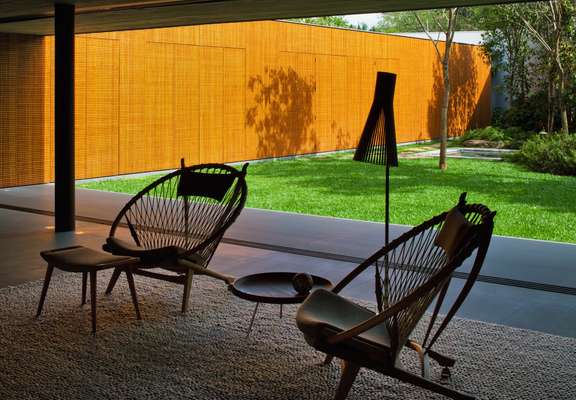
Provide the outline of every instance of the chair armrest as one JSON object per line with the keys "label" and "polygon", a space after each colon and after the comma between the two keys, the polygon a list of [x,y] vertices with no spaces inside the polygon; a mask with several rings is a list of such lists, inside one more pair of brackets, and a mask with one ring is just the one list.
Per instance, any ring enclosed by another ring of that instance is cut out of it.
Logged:
{"label": "chair armrest", "polygon": [[423,285],[417,288],[411,293],[381,312],[349,329],[335,334],[327,339],[329,344],[335,344],[358,335],[370,329],[383,322],[387,319],[397,314],[404,309],[409,307],[423,295],[442,283],[443,281],[451,276],[452,271],[448,271],[448,273],[439,273],[434,276],[427,282]]}
{"label": "chair armrest", "polygon": [[236,279],[236,277],[229,275],[222,274],[211,270],[200,264],[188,259],[184,258],[179,258],[176,263],[181,267],[186,268],[197,274],[210,276],[210,277],[224,281],[227,285],[232,285]]}

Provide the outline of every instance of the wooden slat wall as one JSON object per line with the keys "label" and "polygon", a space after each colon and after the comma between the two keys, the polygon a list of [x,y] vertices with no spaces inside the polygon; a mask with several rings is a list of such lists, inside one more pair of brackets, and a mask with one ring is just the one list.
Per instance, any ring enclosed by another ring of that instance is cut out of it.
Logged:
{"label": "wooden slat wall", "polygon": [[0,187],[13,186],[44,181],[45,148],[44,133],[44,115],[45,71],[43,67],[44,59],[44,43],[42,39],[34,36],[20,35],[0,34]]}
{"label": "wooden slat wall", "polygon": [[245,98],[246,94],[245,87],[246,73],[245,50],[234,48],[224,48],[223,53],[223,77],[222,85],[223,111],[227,117],[222,118],[222,126],[221,135],[223,143],[222,146],[222,159],[235,160],[241,160],[245,158],[246,139],[245,120]]}
{"label": "wooden slat wall", "polygon": [[154,140],[145,129],[147,118],[147,109],[148,101],[144,101],[146,97],[147,84],[146,80],[149,54],[147,54],[148,49],[146,45],[147,31],[133,32],[122,40],[120,40],[119,83],[119,155],[119,173],[140,171],[145,170],[149,161],[154,155]]}
{"label": "wooden slat wall", "polygon": [[[188,164],[206,162],[225,162],[353,148],[356,144],[372,101],[376,71],[390,71],[398,74],[395,106],[398,142],[408,142],[436,137],[439,130],[439,108],[442,85],[440,66],[431,42],[424,40],[280,22],[265,21],[82,35],[78,35],[76,45],[76,165],[78,178],[82,178],[174,168],[184,156]],[[0,77],[0,92],[4,101],[0,105],[0,187],[50,181],[53,177],[53,38],[39,39],[3,34],[0,38]],[[456,136],[471,127],[487,125],[490,121],[490,69],[476,46],[456,45],[452,65],[453,91],[450,132]]]}
{"label": "wooden slat wall", "polygon": [[[86,69],[85,118],[86,122],[85,159],[86,170],[84,176],[106,176],[119,174],[119,157],[119,44],[117,40],[110,39],[86,38]],[[79,93],[78,100],[82,97]]]}
{"label": "wooden slat wall", "polygon": [[199,47],[190,45],[174,45],[174,76],[175,80],[174,95],[174,143],[173,160],[178,160],[183,157],[191,165],[196,164],[200,162],[200,143],[199,116],[200,110],[199,87],[200,78],[199,61],[200,54]]}
{"label": "wooden slat wall", "polygon": [[[87,176],[87,166],[86,159],[87,153],[86,149],[87,145],[87,99],[88,94],[87,85],[88,81],[87,66],[87,39],[82,37],[75,41],[75,97],[75,160],[76,174],[79,176]],[[91,168],[95,170],[99,170],[99,166],[93,165]],[[103,116],[104,119],[109,120],[111,116]],[[97,60],[91,60],[96,64]],[[98,105],[90,104],[93,106]]]}
{"label": "wooden slat wall", "polygon": [[[45,78],[54,76],[54,53],[49,51],[45,51],[43,60],[44,78],[44,83],[43,92],[44,96],[43,108],[43,122],[44,163],[44,178],[40,180],[31,180],[26,183],[35,183],[50,182],[54,180],[54,102],[54,79]],[[44,38],[44,45],[46,49],[53,47],[53,38]]]}

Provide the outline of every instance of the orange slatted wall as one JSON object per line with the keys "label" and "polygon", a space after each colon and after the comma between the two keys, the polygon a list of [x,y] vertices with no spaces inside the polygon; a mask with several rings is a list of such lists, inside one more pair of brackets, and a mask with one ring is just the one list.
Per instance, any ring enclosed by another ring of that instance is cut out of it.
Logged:
{"label": "orange slatted wall", "polygon": [[[439,107],[442,90],[441,70],[432,44],[426,40],[289,23],[264,21],[81,35],[76,39],[76,178],[83,178],[175,168],[182,156],[190,163],[235,161],[354,148],[371,104],[377,70],[398,73],[395,107],[398,141],[408,142],[436,137],[439,131]],[[0,183],[1,187],[45,182],[53,180],[53,37],[41,38],[19,35],[0,35]],[[480,47],[455,44],[452,63],[451,135],[457,135],[472,127],[484,126],[490,123],[490,67],[483,60]]]}
{"label": "orange slatted wall", "polygon": [[35,36],[1,34],[0,39],[0,187],[13,186],[45,181],[44,172],[49,149],[45,147],[44,132],[45,123],[44,118],[45,83],[44,56],[45,44],[43,39]]}

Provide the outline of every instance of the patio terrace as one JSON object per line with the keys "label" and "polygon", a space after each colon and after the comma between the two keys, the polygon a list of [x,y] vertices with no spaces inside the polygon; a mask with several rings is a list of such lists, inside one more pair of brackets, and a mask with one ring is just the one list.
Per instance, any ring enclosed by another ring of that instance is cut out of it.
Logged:
{"label": "patio terrace", "polygon": [[[0,288],[43,279],[46,265],[38,255],[44,249],[79,244],[99,249],[107,235],[110,222],[129,196],[75,189],[75,133],[79,130],[74,121],[74,38],[74,34],[221,22],[338,14],[483,4],[492,4],[493,0],[387,1],[365,0],[361,1],[321,0],[316,2],[255,0],[205,1],[109,0],[83,1],[69,0],[55,7],[53,2],[34,0],[19,1],[0,0],[0,32],[16,34],[55,35],[54,97],[49,106],[55,106],[54,143],[45,142],[46,147],[25,132],[26,126],[15,116],[25,90],[19,88],[14,99],[8,100],[10,119],[16,121],[15,135],[26,138],[32,150],[51,155],[54,149],[56,192],[56,205],[53,185],[18,187],[0,190],[0,248],[3,256],[0,262]],[[575,245],[499,237],[495,236],[480,278],[458,315],[462,317],[576,338],[576,277],[572,270],[576,252]],[[307,271],[325,276],[336,282],[360,260],[382,244],[383,225],[373,223],[246,209],[228,232],[211,265],[213,269],[239,276],[258,271],[284,270]],[[3,309],[18,325],[24,320],[24,334],[3,337],[8,341],[15,336],[16,350],[6,356],[5,383],[14,384],[14,398],[20,398],[23,390],[36,389],[25,394],[30,397],[51,397],[49,389],[93,388],[103,380],[82,377],[75,382],[68,366],[90,369],[94,347],[92,337],[86,337],[87,345],[76,348],[60,347],[64,367],[54,380],[45,372],[54,365],[35,359],[30,344],[42,352],[51,341],[53,331],[40,328],[27,312],[30,307],[11,310],[14,302],[10,300]],[[513,375],[504,375],[504,385],[530,391],[530,382],[548,392],[535,398],[570,396],[568,386],[573,380],[572,354],[559,344],[552,358],[562,367],[541,371],[541,363],[525,363],[513,337],[507,335],[513,353],[521,356],[514,361],[505,359],[503,371],[511,370]],[[368,300],[372,294],[371,275],[363,275],[343,294]],[[448,296],[452,297],[465,278],[469,265],[465,264],[458,272]],[[178,381],[172,393],[189,390],[188,398],[197,397],[196,386]],[[113,362],[104,377],[127,371],[129,377],[136,377],[140,371],[124,370]],[[12,371],[21,372],[32,372],[24,385],[13,379]],[[491,371],[497,357],[479,357],[488,363],[475,371]],[[274,368],[248,360],[248,381],[253,383],[254,372],[251,365],[263,365],[268,372]],[[166,366],[160,362],[157,375],[147,381],[165,383],[162,368]],[[518,365],[528,371],[522,384],[515,380]],[[152,306],[153,300],[142,295],[141,302],[145,320],[147,303]],[[197,346],[208,349],[213,342],[209,334]],[[545,382],[554,378],[561,391],[551,391]],[[496,371],[493,375],[481,373],[473,377],[490,380],[499,376]],[[148,353],[135,351],[136,360],[147,361]],[[392,237],[400,234],[407,227],[393,226]],[[176,363],[179,369],[187,360],[191,351],[180,351],[187,359]],[[233,352],[223,365],[230,372],[229,360],[238,360]],[[500,340],[492,340],[495,355],[501,348]],[[138,386],[121,374],[118,382]],[[40,334],[41,340],[31,343],[29,333]],[[60,344],[66,344],[70,330],[60,336]],[[96,392],[83,396],[76,393],[68,398],[91,398]],[[83,358],[78,363],[69,357],[79,353]],[[104,358],[115,353],[101,347]],[[10,173],[15,177],[24,170],[14,168]],[[311,388],[320,393],[320,387],[315,380]],[[162,357],[165,343],[154,354]],[[259,379],[261,384],[268,385],[269,379]],[[135,336],[127,335],[129,345]],[[116,319],[119,324],[125,324],[125,319]],[[488,349],[487,343],[475,342]],[[9,350],[6,340],[2,347]],[[39,157],[27,157],[38,162]],[[517,0],[499,0],[503,3]],[[118,346],[123,350],[131,346]]]}
{"label": "patio terrace", "polygon": [[[461,317],[571,337],[576,337],[576,275],[572,270],[576,252],[576,245],[494,236],[480,278],[458,314]],[[265,271],[307,271],[338,281],[362,259],[382,245],[383,225],[376,223],[249,209],[245,209],[238,220],[228,231],[211,264],[214,270],[238,276]],[[44,278],[45,266],[39,255],[40,250],[77,244],[100,248],[108,234],[109,225],[123,204],[129,199],[129,195],[77,189],[78,227],[76,232],[55,233],[53,229],[53,185],[38,185],[0,190],[0,248],[5,256],[0,263],[0,288]],[[367,300],[373,300],[372,274],[365,274],[347,289],[346,295]],[[470,265],[465,263],[457,272],[448,296],[453,296],[462,284]],[[395,224],[392,228],[392,238],[409,228]]]}

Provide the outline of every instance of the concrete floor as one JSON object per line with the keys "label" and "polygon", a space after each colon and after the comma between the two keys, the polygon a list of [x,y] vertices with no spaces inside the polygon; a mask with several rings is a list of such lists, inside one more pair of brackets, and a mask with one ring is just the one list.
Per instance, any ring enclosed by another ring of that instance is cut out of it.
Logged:
{"label": "concrete floor", "polygon": [[[501,237],[494,237],[482,274],[458,315],[463,317],[566,336],[576,337],[576,264],[576,245]],[[241,216],[228,232],[211,263],[212,269],[238,276],[265,271],[305,271],[324,276],[336,282],[352,269],[358,260],[370,254],[382,244],[383,225],[375,223],[249,209],[245,209]],[[53,233],[53,217],[37,213],[50,213],[53,209],[53,186],[49,184],[0,190],[0,250],[4,256],[0,261],[0,288],[43,278],[45,266],[39,255],[40,250],[77,244],[100,248],[108,234],[108,224],[130,196],[86,190],[77,190],[77,213],[80,218],[75,233]],[[364,274],[354,281],[344,294],[361,299],[373,300],[372,274]],[[455,279],[448,296],[452,298],[463,283],[463,279]],[[392,236],[396,236],[409,227],[393,226]],[[33,213],[11,210],[6,207],[29,209]],[[466,263],[458,271],[464,273],[470,268]]]}

